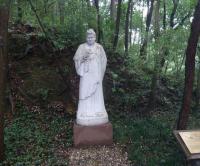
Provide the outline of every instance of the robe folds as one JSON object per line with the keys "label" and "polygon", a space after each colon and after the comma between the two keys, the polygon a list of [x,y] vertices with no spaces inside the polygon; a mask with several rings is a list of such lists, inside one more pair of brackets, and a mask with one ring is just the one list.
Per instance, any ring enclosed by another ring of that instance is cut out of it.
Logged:
{"label": "robe folds", "polygon": [[[96,43],[94,45],[90,46],[86,43],[84,43],[79,46],[77,50],[73,59],[74,59],[76,71],[79,76],[80,76],[79,93],[79,100],[77,114],[77,123],[81,125],[86,125],[86,126],[102,124],[108,122],[108,116],[105,107],[104,103],[103,92],[102,83],[106,67],[107,61],[106,55],[104,50],[102,46],[100,44]],[[88,57],[86,61],[83,60],[86,55]]]}

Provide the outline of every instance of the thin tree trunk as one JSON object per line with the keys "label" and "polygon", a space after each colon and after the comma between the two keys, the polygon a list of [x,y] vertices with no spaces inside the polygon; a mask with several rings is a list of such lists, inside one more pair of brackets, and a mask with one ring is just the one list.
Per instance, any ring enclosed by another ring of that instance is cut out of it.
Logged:
{"label": "thin tree trunk", "polygon": [[65,0],[59,0],[58,3],[59,7],[60,19],[60,24],[63,25],[64,25],[65,18],[64,15],[65,17],[64,11],[65,13]]}
{"label": "thin tree trunk", "polygon": [[[1,6],[5,5],[7,7],[8,11],[8,15],[10,18],[11,14],[11,8],[12,0],[7,0],[4,5],[3,3]],[[8,17],[8,19],[9,19],[9,18]]]}
{"label": "thin tree trunk", "polygon": [[51,16],[50,14],[51,20],[52,25],[55,24],[55,17],[56,13],[55,15],[56,11],[56,6],[54,5],[52,5],[50,11],[51,9]]}
{"label": "thin tree trunk", "polygon": [[182,67],[184,64],[184,60],[185,62],[186,55],[184,53],[184,55],[181,62],[179,66],[176,67],[178,67],[176,77],[178,78],[180,74]]}
{"label": "thin tree trunk", "polygon": [[[161,47],[163,47],[162,50],[163,48],[163,52],[161,56],[161,62],[160,60],[161,70],[164,66],[166,57],[168,56],[169,52],[166,46],[166,44],[165,44]],[[163,0],[163,13],[164,11],[163,16],[163,28],[165,32],[166,30],[166,0]],[[166,39],[163,40],[167,41],[170,40],[170,38],[169,40],[167,35]]]}
{"label": "thin tree trunk", "polygon": [[115,1],[117,0],[111,0],[110,9],[110,16],[113,22],[115,21],[116,17],[116,2]]}
{"label": "thin tree trunk", "polygon": [[129,40],[130,46],[132,43],[132,37],[133,23],[133,18],[132,20],[133,16],[133,2],[131,3],[130,16],[130,29]]}
{"label": "thin tree trunk", "polygon": [[128,3],[127,11],[126,14],[125,29],[125,43],[124,41],[125,49],[125,55],[128,55],[128,46],[129,32],[129,28],[130,14],[130,9],[132,1],[133,0],[129,0]]}
{"label": "thin tree trunk", "polygon": [[154,5],[154,0],[151,0],[151,5],[149,9],[148,8],[148,12],[146,20],[146,28],[145,37],[142,44],[140,51],[140,57],[143,57],[141,58],[146,59],[147,52],[148,38],[149,29],[151,24],[152,17]]}
{"label": "thin tree trunk", "polygon": [[170,16],[170,27],[173,28],[175,24],[174,22],[174,18],[176,13],[179,1],[180,0],[173,0],[173,6],[174,4],[171,15]]}
{"label": "thin tree trunk", "polygon": [[34,6],[33,5],[32,1],[30,0],[28,0],[28,1],[30,5],[32,10],[36,16],[36,17],[41,28],[47,40],[50,41],[49,37],[40,19],[39,15],[38,15],[36,10]]}
{"label": "thin tree trunk", "polygon": [[99,9],[99,0],[94,0],[95,8],[96,6],[97,16],[97,40],[99,44],[101,40],[101,34],[102,36],[101,32],[102,34],[101,27],[101,22],[100,18],[101,20]]}
{"label": "thin tree trunk", "polygon": [[156,99],[156,95],[158,83],[159,78],[160,66],[160,50],[158,46],[159,45],[158,40],[158,39],[160,35],[160,27],[159,23],[160,17],[159,19],[160,13],[159,11],[160,7],[160,0],[156,0],[155,3],[154,22],[155,20],[154,25],[154,33],[156,45],[157,50],[156,48],[157,53],[155,53],[154,72],[153,77],[152,75],[151,91],[149,101],[149,107],[150,109],[154,108]]}
{"label": "thin tree trunk", "polygon": [[[143,31],[143,20],[144,20],[146,16],[145,17],[144,13],[143,11],[141,16],[142,18],[140,22],[140,29],[139,27],[141,34]],[[144,10],[145,6],[145,1],[147,0],[142,0],[140,4],[140,5]],[[140,40],[142,41],[142,35]],[[142,42],[141,41],[141,43],[142,43]]]}
{"label": "thin tree trunk", "polygon": [[4,157],[4,119],[4,113],[6,108],[5,101],[6,82],[7,68],[7,41],[8,23],[8,17],[9,19],[8,10],[6,7],[0,7],[0,45],[0,161],[3,161]]}
{"label": "thin tree trunk", "polygon": [[166,30],[166,15],[167,17],[166,10],[166,0],[163,0],[163,29]]}
{"label": "thin tree trunk", "polygon": [[195,100],[196,102],[196,106],[194,107],[198,108],[200,103],[200,54],[199,57],[198,61],[199,60],[198,66],[197,77],[197,81],[196,94]]}
{"label": "thin tree trunk", "polygon": [[151,0],[151,5],[149,10],[148,13],[146,21],[146,32],[148,32],[150,27],[152,17],[154,5],[154,0]]}
{"label": "thin tree trunk", "polygon": [[114,37],[113,46],[113,50],[115,50],[117,46],[118,42],[119,30],[120,23],[121,13],[121,8],[122,0],[118,0],[117,15],[115,28]]}
{"label": "thin tree trunk", "polygon": [[166,75],[169,63],[167,60],[164,72],[164,75]]}
{"label": "thin tree trunk", "polygon": [[194,79],[195,63],[195,58],[197,45],[200,33],[200,0],[198,0],[198,3],[195,10],[194,14],[194,18],[192,22],[190,35],[188,41],[188,45],[186,51],[185,71],[185,81],[183,99],[182,106],[179,115],[179,117],[177,125],[177,129],[186,129],[189,116],[190,107],[192,94],[193,84]]}
{"label": "thin tree trunk", "polygon": [[48,0],[44,0],[43,4],[44,12],[45,16],[47,13],[47,8]]}
{"label": "thin tree trunk", "polygon": [[136,43],[137,33],[138,32],[137,29],[135,29],[134,34],[133,43]]}

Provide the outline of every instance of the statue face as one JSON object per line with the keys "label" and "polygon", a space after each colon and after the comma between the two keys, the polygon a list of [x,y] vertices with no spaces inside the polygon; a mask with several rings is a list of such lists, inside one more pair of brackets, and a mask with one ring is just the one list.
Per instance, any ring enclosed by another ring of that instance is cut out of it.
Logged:
{"label": "statue face", "polygon": [[88,34],[86,40],[88,45],[93,45],[94,44],[96,39],[95,35],[91,34]]}

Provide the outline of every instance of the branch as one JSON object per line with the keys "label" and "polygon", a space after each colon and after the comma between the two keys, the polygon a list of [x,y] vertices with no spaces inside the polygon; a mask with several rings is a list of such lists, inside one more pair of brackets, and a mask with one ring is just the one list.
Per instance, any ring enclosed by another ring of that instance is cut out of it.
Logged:
{"label": "branch", "polygon": [[35,14],[39,24],[44,34],[47,39],[48,41],[49,39],[49,38],[45,29],[40,19],[34,6],[33,5],[31,0],[28,0],[29,4],[30,4],[31,8]]}
{"label": "branch", "polygon": [[186,20],[186,19],[190,18],[192,12],[190,10],[189,13],[185,16],[183,18],[180,22],[181,23],[176,23],[178,24],[174,25],[173,29],[176,30],[180,27],[183,26],[183,25]]}

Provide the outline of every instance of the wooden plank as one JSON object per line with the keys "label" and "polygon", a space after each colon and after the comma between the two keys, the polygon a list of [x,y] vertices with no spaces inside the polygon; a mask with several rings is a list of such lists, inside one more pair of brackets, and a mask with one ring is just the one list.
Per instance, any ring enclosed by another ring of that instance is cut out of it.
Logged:
{"label": "wooden plank", "polygon": [[[182,133],[181,135],[179,134],[184,132],[186,133],[187,131],[190,136],[192,131],[192,133],[200,132],[200,130],[189,130],[191,131],[187,130],[176,130],[174,131],[173,132],[177,140],[185,154],[187,158],[187,160],[193,160],[200,159],[200,153],[191,153],[193,152],[189,150],[192,148],[189,148],[186,146],[190,144],[184,142],[184,141],[181,137]],[[187,141],[186,139],[185,141]]]}
{"label": "wooden plank", "polygon": [[190,153],[193,154],[198,153],[196,154],[200,153],[200,131],[182,131],[184,132],[179,132],[179,134],[183,141],[187,147]]}

